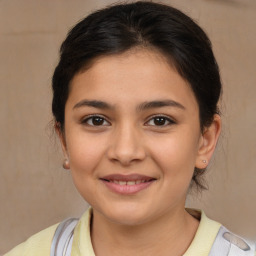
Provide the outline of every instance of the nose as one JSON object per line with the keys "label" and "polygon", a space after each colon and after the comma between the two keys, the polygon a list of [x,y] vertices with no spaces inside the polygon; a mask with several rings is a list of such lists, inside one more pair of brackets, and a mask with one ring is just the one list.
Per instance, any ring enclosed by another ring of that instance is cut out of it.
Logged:
{"label": "nose", "polygon": [[123,126],[116,130],[111,138],[110,146],[107,153],[108,157],[111,161],[118,162],[123,166],[127,166],[135,162],[139,162],[143,160],[146,156],[146,152],[145,147],[143,142],[143,138],[139,132],[140,131],[137,131],[135,127],[131,127],[131,125],[123,125]]}

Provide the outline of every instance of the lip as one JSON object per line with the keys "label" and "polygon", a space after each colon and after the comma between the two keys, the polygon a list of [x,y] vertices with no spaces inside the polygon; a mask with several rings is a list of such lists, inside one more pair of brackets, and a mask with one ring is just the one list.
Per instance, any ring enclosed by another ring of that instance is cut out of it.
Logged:
{"label": "lip", "polygon": [[[138,174],[123,175],[121,174],[111,174],[113,175],[108,175],[100,178],[100,179],[106,186],[109,189],[113,192],[120,194],[126,195],[130,195],[135,194],[149,187],[156,179],[152,177]],[[129,182],[129,181],[133,184],[123,184],[125,182]],[[122,183],[122,184],[119,184],[119,182]]]}

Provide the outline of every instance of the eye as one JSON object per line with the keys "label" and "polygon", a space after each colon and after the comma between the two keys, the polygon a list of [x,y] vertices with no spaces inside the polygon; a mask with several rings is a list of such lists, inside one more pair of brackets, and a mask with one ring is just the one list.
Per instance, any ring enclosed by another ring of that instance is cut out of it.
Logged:
{"label": "eye", "polygon": [[96,115],[94,115],[89,117],[88,117],[84,119],[83,119],[81,123],[84,124],[91,126],[109,126],[110,124],[104,117]]}
{"label": "eye", "polygon": [[155,126],[165,126],[170,125],[176,123],[173,120],[167,117],[163,116],[155,116],[152,118],[148,121],[147,121],[146,125]]}

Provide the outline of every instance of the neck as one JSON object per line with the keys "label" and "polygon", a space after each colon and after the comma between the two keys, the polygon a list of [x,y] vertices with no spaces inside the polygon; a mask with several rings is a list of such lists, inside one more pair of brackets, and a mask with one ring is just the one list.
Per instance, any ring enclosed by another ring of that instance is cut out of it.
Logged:
{"label": "neck", "polygon": [[91,233],[92,242],[96,256],[134,255],[140,256],[149,255],[159,255],[163,256],[168,255],[183,255],[191,243],[195,235],[199,222],[189,214],[182,208],[163,215],[159,218],[150,222],[138,225],[124,225],[112,222],[96,211],[94,211]]}

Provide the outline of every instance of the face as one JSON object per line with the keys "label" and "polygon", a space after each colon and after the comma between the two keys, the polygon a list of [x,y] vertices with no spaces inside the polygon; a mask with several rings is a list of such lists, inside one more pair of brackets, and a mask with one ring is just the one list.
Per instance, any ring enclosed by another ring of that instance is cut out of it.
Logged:
{"label": "face", "polygon": [[94,212],[112,221],[123,224],[132,225],[149,222],[166,214],[170,214],[184,209],[185,200],[188,188],[190,184],[194,169],[198,161],[202,161],[200,151],[205,141],[200,131],[199,112],[197,101],[189,85],[167,62],[160,54],[151,51],[141,50],[134,51],[118,55],[99,58],[90,69],[76,75],[72,80],[70,93],[65,108],[65,132],[62,138],[63,146],[66,156],[70,162],[70,167],[75,185],[80,193],[89,204],[94,208]]}

